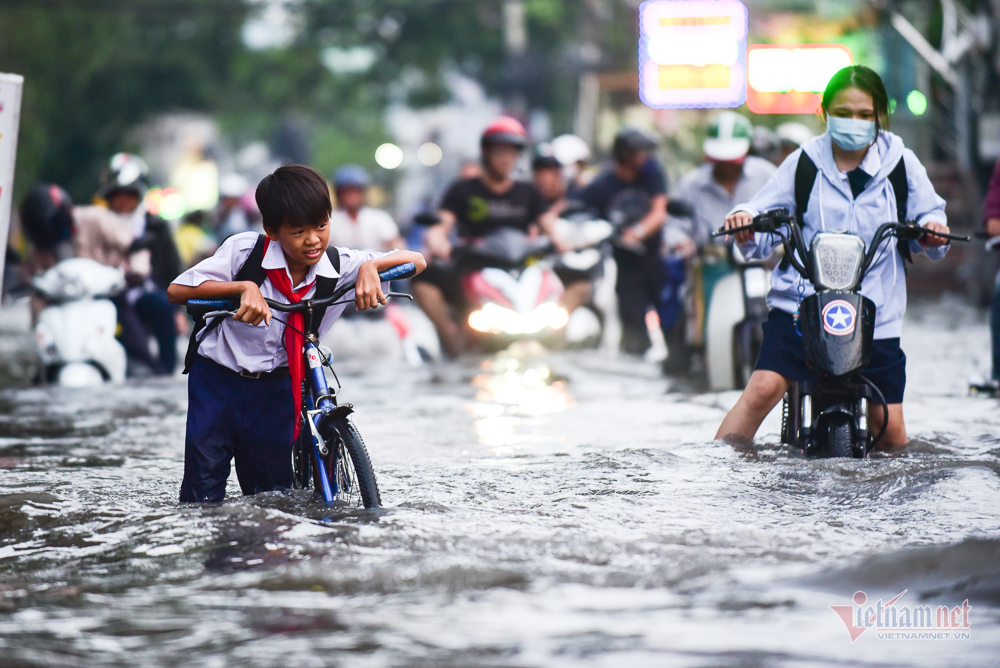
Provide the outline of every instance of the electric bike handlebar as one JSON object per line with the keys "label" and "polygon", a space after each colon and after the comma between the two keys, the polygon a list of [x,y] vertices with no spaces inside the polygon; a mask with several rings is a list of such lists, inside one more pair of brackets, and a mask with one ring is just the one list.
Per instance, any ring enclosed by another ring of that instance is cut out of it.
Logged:
{"label": "electric bike handlebar", "polygon": [[882,243],[889,237],[894,236],[900,239],[909,240],[919,240],[931,235],[951,240],[967,242],[972,241],[968,235],[959,235],[934,231],[919,225],[914,221],[905,221],[903,222],[889,222],[881,224],[873,236],[871,244],[866,253],[862,273],[866,273],[876,256]]}

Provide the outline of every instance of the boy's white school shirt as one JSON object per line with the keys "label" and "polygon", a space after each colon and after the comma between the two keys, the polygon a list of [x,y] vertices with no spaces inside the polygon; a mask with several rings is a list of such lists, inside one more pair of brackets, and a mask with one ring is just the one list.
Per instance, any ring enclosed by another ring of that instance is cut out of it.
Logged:
{"label": "boy's white school shirt", "polygon": [[[288,364],[284,343],[284,325],[273,318],[270,327],[263,322],[256,326],[233,320],[230,316],[205,336],[198,350],[199,354],[233,371],[269,372]],[[212,256],[200,262],[177,277],[172,283],[192,287],[196,287],[207,281],[232,281],[250,254],[259,236],[254,231],[230,236]],[[313,282],[317,276],[338,278],[338,287],[355,282],[359,268],[363,262],[384,255],[339,247],[340,273],[336,271],[325,252],[317,264],[310,267],[305,280],[293,289],[298,289]],[[271,242],[262,260],[263,269],[282,269],[288,272],[287,261],[279,242]],[[317,333],[322,338],[349,304],[329,305]],[[260,287],[263,297],[282,303],[289,303],[288,299],[275,288],[268,279]],[[274,311],[273,315],[286,321],[290,314]],[[316,289],[313,285],[303,298],[313,298]],[[341,300],[353,300],[355,291],[351,290]],[[388,285],[383,283],[383,291],[388,291]]]}

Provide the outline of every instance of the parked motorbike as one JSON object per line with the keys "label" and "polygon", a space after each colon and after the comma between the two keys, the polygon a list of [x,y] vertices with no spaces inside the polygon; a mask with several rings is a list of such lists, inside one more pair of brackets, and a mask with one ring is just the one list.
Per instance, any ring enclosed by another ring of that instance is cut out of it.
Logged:
{"label": "parked motorbike", "polygon": [[[804,278],[812,283],[817,292],[802,300],[797,320],[808,364],[819,373],[816,382],[793,382],[783,401],[782,442],[796,446],[808,457],[867,457],[884,435],[888,424],[888,405],[880,391],[861,372],[871,357],[876,309],[874,302],[859,293],[866,273],[881,252],[896,252],[882,243],[893,237],[905,240],[918,240],[930,232],[913,222],[887,222],[878,227],[867,250],[862,238],[847,232],[818,232],[807,247],[796,218],[783,208],[759,214],[750,225],[716,232],[713,236],[729,235],[742,230],[775,234],[780,237],[787,262]],[[879,433],[873,437],[867,428],[870,401],[879,401],[885,417]],[[934,232],[947,239],[968,241],[969,237]]]}
{"label": "parked motorbike", "polygon": [[122,271],[85,258],[66,259],[32,280],[32,289],[49,304],[41,312],[34,332],[42,366],[39,376],[40,381],[70,387],[83,387],[124,380],[127,362],[125,349],[116,339],[117,311],[109,297],[125,288],[125,278]]}

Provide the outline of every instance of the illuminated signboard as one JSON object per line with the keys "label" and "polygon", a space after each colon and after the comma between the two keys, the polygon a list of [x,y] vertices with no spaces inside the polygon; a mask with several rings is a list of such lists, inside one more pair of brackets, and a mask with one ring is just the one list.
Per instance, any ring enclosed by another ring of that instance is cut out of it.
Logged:
{"label": "illuminated signboard", "polygon": [[833,74],[852,63],[853,59],[851,51],[845,46],[837,44],[804,44],[800,45],[750,45],[747,51],[748,80],[746,101],[749,110],[757,114],[812,114],[819,109],[822,93]]}
{"label": "illuminated signboard", "polygon": [[740,0],[650,0],[640,5],[639,77],[640,97],[645,104],[654,108],[703,108],[738,107],[744,103],[746,96],[746,57],[747,9]]}

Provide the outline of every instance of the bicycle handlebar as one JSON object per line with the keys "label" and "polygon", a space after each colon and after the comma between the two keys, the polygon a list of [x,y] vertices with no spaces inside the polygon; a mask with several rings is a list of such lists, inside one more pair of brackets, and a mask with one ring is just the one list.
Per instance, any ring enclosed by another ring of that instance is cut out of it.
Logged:
{"label": "bicycle handlebar", "polygon": [[[292,312],[303,311],[309,308],[325,307],[331,305],[356,287],[354,282],[337,289],[331,296],[321,299],[305,300],[296,304],[290,304],[278,302],[265,298],[265,301],[272,310],[283,312]],[[192,299],[187,301],[188,306],[220,309],[205,314],[201,317],[207,318],[223,315],[231,315],[233,310],[238,307],[237,303],[229,299],[216,299],[212,300],[198,299]],[[408,262],[388,269],[379,273],[379,278],[385,282],[411,277],[417,272],[414,263]],[[400,297],[413,299],[409,294],[389,292],[386,297]]]}

